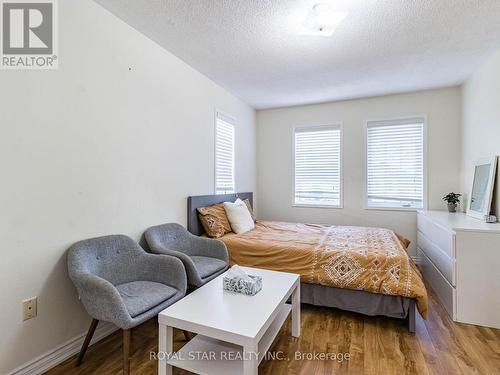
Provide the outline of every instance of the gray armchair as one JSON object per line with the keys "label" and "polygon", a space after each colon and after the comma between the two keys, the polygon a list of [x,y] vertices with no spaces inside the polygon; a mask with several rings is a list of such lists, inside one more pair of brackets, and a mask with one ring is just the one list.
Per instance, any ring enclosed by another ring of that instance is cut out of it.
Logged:
{"label": "gray armchair", "polygon": [[130,329],[155,316],[164,309],[184,296],[187,288],[187,280],[183,263],[174,257],[155,255],[147,253],[132,239],[123,235],[111,235],[77,242],[68,250],[68,271],[83,304],[88,313],[92,316],[93,320],[77,360],[77,366],[80,365],[99,321],[105,321],[113,323],[123,330],[123,374],[129,374]]}
{"label": "gray armchair", "polygon": [[181,260],[186,269],[189,284],[195,287],[199,287],[224,272],[228,267],[229,258],[226,246],[222,241],[196,236],[187,231],[184,227],[176,223],[170,223],[149,228],[145,233],[146,240],[152,252],[174,256]]}

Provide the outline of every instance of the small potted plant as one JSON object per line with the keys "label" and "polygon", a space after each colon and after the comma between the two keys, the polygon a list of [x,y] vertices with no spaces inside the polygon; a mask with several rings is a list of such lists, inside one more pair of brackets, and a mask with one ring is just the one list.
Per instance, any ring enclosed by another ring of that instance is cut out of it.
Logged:
{"label": "small potted plant", "polygon": [[443,196],[443,200],[447,202],[449,212],[456,212],[456,210],[457,206],[460,201],[461,194],[451,192],[444,197]]}

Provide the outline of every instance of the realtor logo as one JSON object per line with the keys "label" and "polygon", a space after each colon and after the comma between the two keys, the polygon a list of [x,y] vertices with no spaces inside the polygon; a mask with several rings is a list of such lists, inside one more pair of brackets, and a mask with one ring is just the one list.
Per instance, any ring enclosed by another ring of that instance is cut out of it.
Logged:
{"label": "realtor logo", "polygon": [[2,69],[57,69],[58,65],[57,46],[57,16],[55,0],[32,0],[28,2],[23,2],[11,0],[0,0],[2,25],[1,30],[2,34],[1,39],[2,43],[0,60]]}

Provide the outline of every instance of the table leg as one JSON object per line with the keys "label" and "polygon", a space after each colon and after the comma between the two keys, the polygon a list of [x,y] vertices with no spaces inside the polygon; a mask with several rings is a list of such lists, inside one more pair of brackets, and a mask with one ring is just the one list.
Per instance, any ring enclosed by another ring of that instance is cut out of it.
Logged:
{"label": "table leg", "polygon": [[244,353],[243,370],[243,375],[257,375],[258,373],[258,352],[256,347],[250,346],[244,346],[243,349]]}
{"label": "table leg", "polygon": [[301,323],[300,312],[301,307],[300,302],[300,283],[298,283],[295,289],[292,294],[292,336],[297,337],[301,336],[300,335],[300,327]]}
{"label": "table leg", "polygon": [[158,357],[158,375],[172,375],[172,366],[167,363],[168,357],[170,355],[173,353],[173,328],[165,325],[159,324],[159,334]]}

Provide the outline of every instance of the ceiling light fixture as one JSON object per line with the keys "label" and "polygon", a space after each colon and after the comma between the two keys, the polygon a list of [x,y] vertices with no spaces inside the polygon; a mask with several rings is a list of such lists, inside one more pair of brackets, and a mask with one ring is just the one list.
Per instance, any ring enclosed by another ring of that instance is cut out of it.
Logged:
{"label": "ceiling light fixture", "polygon": [[348,13],[344,11],[339,11],[332,8],[329,4],[323,3],[315,4],[308,14],[302,25],[304,29],[301,34],[313,35],[330,36],[332,35],[338,25],[347,17]]}

